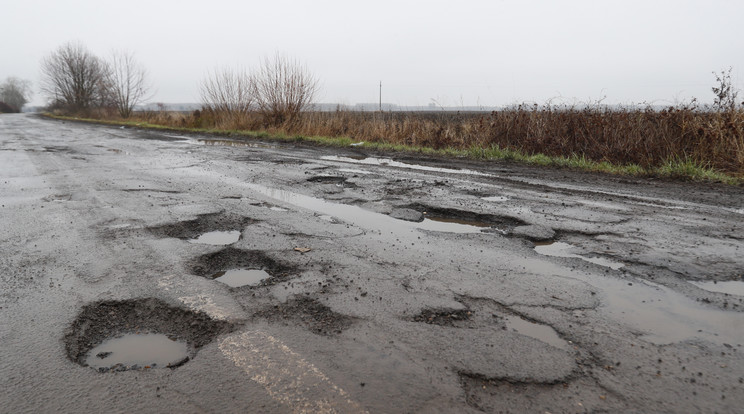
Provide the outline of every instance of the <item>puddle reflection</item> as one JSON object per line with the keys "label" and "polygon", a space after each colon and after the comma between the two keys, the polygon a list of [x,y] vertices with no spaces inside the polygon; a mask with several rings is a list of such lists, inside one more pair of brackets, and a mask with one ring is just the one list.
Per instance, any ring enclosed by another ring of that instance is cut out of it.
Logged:
{"label": "puddle reflection", "polygon": [[240,239],[241,233],[240,231],[214,231],[212,232],[204,233],[197,238],[188,240],[191,243],[201,244],[216,245],[228,245],[236,242]]}
{"label": "puddle reflection", "polygon": [[537,253],[548,256],[568,258],[578,258],[582,260],[602,266],[617,270],[624,266],[624,264],[600,257],[587,257],[571,253],[570,252],[575,246],[562,242],[546,242],[542,243],[536,243],[535,250]]}
{"label": "puddle reflection", "polygon": [[744,296],[744,281],[707,281],[703,282],[697,281],[693,281],[689,282],[696,286],[702,289],[713,292],[724,293],[732,295]]}
{"label": "puddle reflection", "polygon": [[233,269],[225,271],[212,275],[214,279],[231,287],[240,287],[250,285],[256,285],[266,279],[271,278],[270,274],[263,270],[253,269]]}
{"label": "puddle reflection", "polygon": [[550,326],[534,323],[515,315],[510,315],[508,316],[504,316],[504,321],[506,325],[507,329],[515,331],[519,333],[539,340],[555,347],[569,351],[573,350],[566,341],[559,337],[555,330]]}
{"label": "puddle reflection", "polygon": [[109,339],[94,348],[90,351],[86,360],[87,365],[96,368],[113,368],[119,365],[126,367],[138,366],[139,368],[152,367],[162,368],[182,361],[189,356],[186,343],[173,340],[162,334],[130,334],[117,338]]}
{"label": "puddle reflection", "polygon": [[322,160],[343,162],[367,165],[386,166],[424,171],[478,176],[489,177],[494,177],[494,175],[480,172],[474,170],[433,167],[421,165],[404,163],[390,159],[370,157],[359,159],[355,157],[329,156],[322,156]]}

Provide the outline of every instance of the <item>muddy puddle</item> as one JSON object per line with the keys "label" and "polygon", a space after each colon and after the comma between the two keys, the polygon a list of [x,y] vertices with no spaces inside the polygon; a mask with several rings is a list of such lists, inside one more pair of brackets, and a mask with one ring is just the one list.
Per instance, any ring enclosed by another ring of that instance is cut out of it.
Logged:
{"label": "muddy puddle", "polygon": [[188,240],[191,243],[201,244],[216,245],[228,245],[236,242],[240,239],[241,233],[240,231],[213,231],[202,234],[196,238]]}
{"label": "muddy puddle", "polygon": [[304,208],[319,213],[328,222],[328,218],[335,219],[367,229],[389,234],[392,233],[398,236],[409,235],[416,236],[416,230],[424,230],[454,233],[478,233],[485,228],[470,222],[466,224],[460,223],[455,220],[449,221],[443,220],[437,221],[435,217],[426,219],[420,222],[412,222],[393,218],[387,215],[367,210],[357,206],[335,203],[313,197],[278,189],[271,188],[256,184],[246,183],[244,185],[253,191],[284,203]]}
{"label": "muddy puddle", "polygon": [[471,221],[463,219],[440,217],[428,217],[419,223],[417,227],[423,230],[456,233],[478,233],[492,226],[488,223],[484,223],[475,221]]}
{"label": "muddy puddle", "polygon": [[107,340],[92,349],[84,362],[89,366],[98,369],[118,369],[159,368],[174,367],[182,364],[187,361],[189,357],[188,348],[185,342],[173,340],[162,334],[131,334]]}
{"label": "muddy puddle", "polygon": [[577,258],[595,264],[617,270],[624,266],[624,264],[600,257],[596,256],[592,257],[588,257],[575,254],[571,252],[576,247],[567,243],[561,242],[538,242],[535,247],[535,251],[540,254],[548,256],[568,258]]}
{"label": "muddy puddle", "polygon": [[172,306],[158,299],[150,298],[119,301],[103,301],[89,304],[83,307],[75,320],[65,331],[64,342],[67,355],[70,360],[84,366],[95,368],[100,372],[119,371],[138,369],[170,367],[174,368],[183,364],[194,358],[198,351],[220,334],[230,332],[234,329],[234,325],[224,321],[213,320],[206,314]]}
{"label": "muddy puddle", "polygon": [[405,163],[385,158],[368,157],[361,159],[354,157],[332,156],[322,156],[321,160],[342,162],[365,165],[381,166],[385,166],[423,171],[465,175],[489,177],[494,177],[494,175],[480,172],[475,170],[434,167],[422,165]]}
{"label": "muddy puddle", "polygon": [[704,340],[719,344],[744,344],[744,314],[737,312],[730,312],[707,306],[667,287],[643,280],[633,279],[623,279],[571,270],[555,264],[541,260],[529,260],[524,262],[525,269],[540,274],[583,281],[597,289],[601,302],[598,310],[613,320],[630,328],[642,339],[655,344],[666,344],[684,341]]}
{"label": "muddy puddle", "polygon": [[693,281],[689,282],[696,286],[700,288],[711,292],[715,292],[728,294],[733,295],[744,296],[744,281],[706,281],[702,282],[698,281]]}
{"label": "muddy puddle", "polygon": [[566,341],[559,337],[555,330],[549,326],[532,322],[515,315],[509,315],[503,317],[505,325],[508,330],[514,331],[520,334],[531,337],[560,349],[572,351],[571,347]]}
{"label": "muddy puddle", "polygon": [[238,269],[232,269],[225,271],[218,272],[212,276],[215,280],[225,284],[231,287],[239,287],[251,285],[252,286],[260,284],[263,281],[272,277],[269,273],[264,270],[258,269],[245,269],[242,268]]}

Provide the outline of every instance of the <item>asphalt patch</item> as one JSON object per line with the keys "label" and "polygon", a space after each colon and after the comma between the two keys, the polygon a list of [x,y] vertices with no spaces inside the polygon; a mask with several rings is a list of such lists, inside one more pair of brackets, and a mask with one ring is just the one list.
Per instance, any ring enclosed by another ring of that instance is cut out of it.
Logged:
{"label": "asphalt patch", "polygon": [[[119,301],[102,301],[86,305],[67,329],[64,338],[66,353],[70,360],[83,366],[87,366],[86,359],[91,350],[108,340],[132,334],[162,334],[175,341],[185,342],[187,346],[187,357],[172,363],[169,367],[174,368],[194,358],[199,349],[211,342],[216,336],[234,331],[235,325],[229,322],[214,320],[205,314],[173,306],[159,299],[148,298]],[[112,369],[119,371],[134,369],[144,369],[144,366],[125,366],[121,365]],[[108,371],[112,368],[98,368],[102,372]]]}

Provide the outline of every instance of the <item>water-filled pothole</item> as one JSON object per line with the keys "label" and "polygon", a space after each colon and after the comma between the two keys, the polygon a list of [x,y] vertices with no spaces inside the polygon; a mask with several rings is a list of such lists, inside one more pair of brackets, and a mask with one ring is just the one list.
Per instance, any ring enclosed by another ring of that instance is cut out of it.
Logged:
{"label": "water-filled pothole", "polygon": [[[235,229],[241,229],[258,221],[249,217],[246,217],[224,212],[218,213],[210,213],[197,216],[195,219],[161,225],[147,228],[148,231],[160,237],[172,237],[187,240],[196,239],[203,235],[215,232],[229,233],[231,238],[235,238],[235,233],[239,236],[240,232]],[[212,238],[214,235],[207,235],[207,239]],[[223,236],[217,235],[218,238]]]}
{"label": "water-filled pothole", "polygon": [[85,362],[88,366],[98,369],[129,369],[166,367],[170,368],[182,365],[189,360],[188,345],[184,342],[171,339],[162,334],[129,334],[120,337],[109,339],[98,345],[89,352]]}
{"label": "water-filled pothole", "polygon": [[101,372],[151,368],[176,368],[194,357],[200,348],[212,341],[218,335],[232,331],[235,327],[231,322],[214,320],[206,314],[172,306],[158,299],[149,298],[120,301],[105,301],[93,303],[85,306],[67,330],[64,339],[67,355],[69,359],[83,366],[90,366]]}
{"label": "water-filled pothole", "polygon": [[537,242],[534,250],[539,254],[556,257],[571,258],[577,258],[595,264],[617,270],[624,266],[624,264],[600,257],[596,256],[592,257],[587,257],[572,253],[570,251],[576,247],[564,242]]}
{"label": "water-filled pothole", "polygon": [[370,157],[359,159],[355,157],[329,156],[322,156],[322,160],[334,161],[358,164],[366,165],[387,166],[391,167],[433,172],[468,175],[489,177],[493,177],[494,175],[472,170],[436,167],[414,164],[404,163],[390,159]]}
{"label": "water-filled pothole", "polygon": [[240,269],[234,269],[218,272],[212,276],[217,281],[226,284],[231,287],[240,287],[248,285],[256,285],[272,276],[264,270],[258,269]]}
{"label": "water-filled pothole", "polygon": [[724,293],[732,295],[744,296],[744,281],[693,281],[689,282],[696,286],[702,289],[713,292]]}
{"label": "water-filled pothole", "polygon": [[524,224],[522,220],[512,217],[478,213],[470,211],[416,204],[406,206],[406,208],[423,212],[425,219],[421,222],[419,227],[423,229],[429,230],[462,233],[476,233],[489,228],[499,231],[503,233],[508,229]]}
{"label": "water-filled pothole", "polygon": [[204,233],[200,235],[196,238],[187,240],[191,243],[201,244],[218,245],[228,245],[237,242],[240,238],[242,232],[234,230],[232,231],[215,231]]}
{"label": "water-filled pothole", "polygon": [[[200,256],[193,261],[191,267],[192,273],[199,276],[216,279],[225,277],[220,281],[234,287],[262,284],[270,284],[277,281],[285,280],[297,271],[296,267],[276,260],[259,250],[245,250],[229,247],[218,251]],[[234,286],[231,284],[239,284]]]}
{"label": "water-filled pothole", "polygon": [[239,147],[262,148],[268,149],[277,147],[271,145],[259,143],[242,141],[219,139],[199,139],[198,142],[205,145],[210,146],[216,146]]}
{"label": "water-filled pothole", "polygon": [[555,330],[552,327],[532,322],[528,320],[515,315],[509,315],[503,317],[505,325],[508,330],[512,330],[526,336],[528,336],[558,348],[570,351],[572,350],[570,346],[566,341],[559,337]]}

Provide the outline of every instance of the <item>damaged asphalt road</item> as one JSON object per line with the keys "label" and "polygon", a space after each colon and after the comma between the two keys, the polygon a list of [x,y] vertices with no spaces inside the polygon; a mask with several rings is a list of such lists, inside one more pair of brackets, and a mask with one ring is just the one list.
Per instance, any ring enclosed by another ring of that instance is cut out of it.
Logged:
{"label": "damaged asphalt road", "polygon": [[551,412],[737,412],[744,404],[744,188],[609,176],[509,164],[368,153],[363,147],[325,148],[295,143],[249,142],[47,120],[33,115],[1,115],[0,120],[0,348],[0,412]]}

